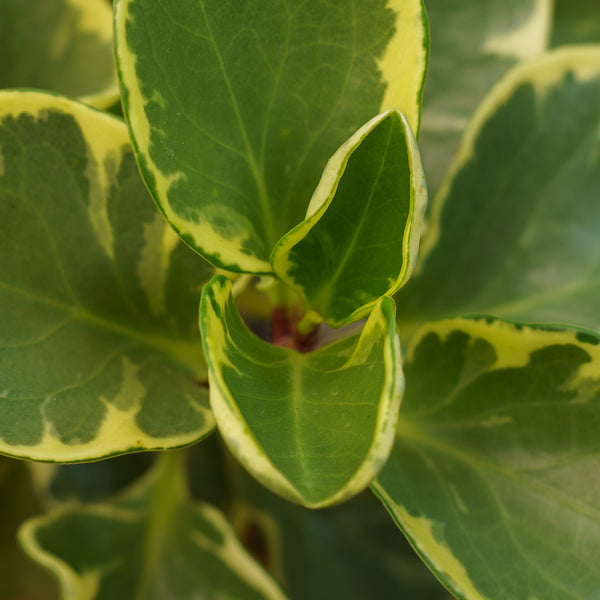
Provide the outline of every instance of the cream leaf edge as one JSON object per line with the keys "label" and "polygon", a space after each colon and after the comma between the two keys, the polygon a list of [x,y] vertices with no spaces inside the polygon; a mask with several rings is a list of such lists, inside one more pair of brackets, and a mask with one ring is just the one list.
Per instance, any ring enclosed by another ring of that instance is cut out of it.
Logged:
{"label": "cream leaf edge", "polygon": [[208,294],[212,294],[222,310],[229,300],[231,283],[225,276],[217,276],[206,286],[201,303],[201,326],[209,370],[210,396],[211,407],[219,430],[231,451],[245,468],[264,485],[276,493],[291,501],[310,508],[320,508],[343,502],[366,488],[383,466],[392,450],[401,400],[404,390],[404,377],[401,365],[400,343],[396,328],[393,300],[388,297],[381,298],[364,327],[351,356],[346,364],[354,360],[360,361],[360,350],[377,326],[381,327],[387,340],[384,344],[384,361],[386,377],[379,399],[376,419],[371,444],[359,467],[342,488],[330,496],[315,502],[306,501],[300,492],[276,467],[261,447],[244,418],[226,384],[219,365],[228,361],[215,346],[214,340],[223,336],[223,330],[219,327],[220,319],[208,315]]}

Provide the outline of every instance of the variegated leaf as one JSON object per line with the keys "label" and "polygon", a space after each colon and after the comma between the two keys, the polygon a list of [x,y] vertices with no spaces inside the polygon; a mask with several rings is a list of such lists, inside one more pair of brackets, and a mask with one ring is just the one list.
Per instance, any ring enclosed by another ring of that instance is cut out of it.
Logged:
{"label": "variegated leaf", "polygon": [[231,298],[229,279],[218,275],[204,289],[201,302],[200,325],[209,371],[211,405],[220,431],[233,454],[263,484],[288,499],[312,507],[318,507],[342,501],[358,493],[367,486],[383,465],[391,447],[403,382],[393,302],[389,297],[382,298],[374,308],[360,335],[351,336],[306,354],[269,344],[251,333],[241,319]]}
{"label": "variegated leaf", "polygon": [[335,327],[358,320],[370,311],[381,296],[393,294],[406,282],[415,266],[427,196],[426,187],[417,146],[406,118],[397,110],[393,109],[374,118],[356,132],[331,158],[313,195],[305,220],[279,241],[270,257],[274,272],[282,280],[300,293],[308,309]]}
{"label": "variegated leaf", "polygon": [[419,334],[409,350],[405,366],[407,386],[393,452],[373,488],[420,555],[441,580],[461,600],[571,599],[591,600],[600,594],[598,551],[600,547],[600,435],[600,336],[583,330],[536,327],[491,320],[454,319],[427,325]]}
{"label": "variegated leaf", "polygon": [[552,24],[552,0],[425,0],[430,26],[431,47],[426,85],[423,96],[423,109],[421,135],[419,141],[429,188],[434,195],[457,150],[461,136],[473,112],[496,81],[518,62],[536,57],[547,48]]}
{"label": "variegated leaf", "polygon": [[598,296],[600,292],[600,202],[600,47],[586,46],[561,49],[514,69],[488,96],[465,134],[459,156],[434,204],[431,221],[421,247],[421,261],[409,283],[397,296],[401,332],[407,333],[415,322],[463,314],[485,314],[526,321],[568,323],[596,330],[600,328]]}
{"label": "variegated leaf", "polygon": [[366,0],[347,2],[267,0],[259,3],[245,0],[120,0],[116,1],[116,47],[125,108],[144,177],[170,223],[190,245],[216,265],[236,272],[271,273],[269,254],[279,238],[304,218],[312,193],[328,158],[357,128],[377,114],[395,106],[404,112],[415,132],[419,123],[419,103],[426,62],[426,35],[421,0]]}
{"label": "variegated leaf", "polygon": [[64,98],[33,92],[4,92],[0,96],[0,266],[0,453],[46,461],[82,461],[135,450],[180,446],[200,439],[214,428],[206,391],[196,381],[206,376],[196,319],[200,288],[212,269],[180,242],[156,210],[139,177],[123,122]]}
{"label": "variegated leaf", "polygon": [[111,503],[86,505],[68,508],[28,521],[20,531],[21,544],[31,556],[54,573],[60,582],[64,600],[132,600],[148,600],[214,598],[225,600],[285,600],[285,596],[274,582],[242,547],[222,513],[209,504],[191,502],[184,488],[180,457],[164,454],[157,468]]}

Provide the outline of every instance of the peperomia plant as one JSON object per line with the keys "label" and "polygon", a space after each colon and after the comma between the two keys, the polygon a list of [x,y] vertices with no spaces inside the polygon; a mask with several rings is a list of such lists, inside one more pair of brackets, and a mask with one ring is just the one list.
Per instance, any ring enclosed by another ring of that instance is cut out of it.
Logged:
{"label": "peperomia plant", "polygon": [[[553,23],[555,39],[576,42],[584,8],[541,1],[374,0],[116,0],[113,7],[115,55],[125,121],[61,95],[17,88],[0,92],[0,453],[0,486],[33,493],[48,513],[25,521],[18,534],[25,552],[56,574],[64,600],[155,598],[306,599],[406,597],[422,600],[594,600],[600,596],[600,302],[600,46],[573,46],[547,51]],[[111,11],[101,1],[35,0],[49,14],[45,52],[4,53],[7,86],[50,87],[103,107],[109,104],[111,76],[102,65]],[[87,87],[60,90],[61,60],[78,44],[90,54],[79,78]],[[25,24],[33,13],[14,0],[3,4],[5,22]],[[51,599],[55,591],[30,588],[31,580],[0,587],[0,596],[32,593]],[[37,65],[44,79],[23,79],[21,65]],[[35,461],[13,487],[21,467],[13,458]],[[600,41],[596,20],[582,39]],[[428,210],[426,176],[436,194]],[[158,451],[152,465],[141,451]]]}

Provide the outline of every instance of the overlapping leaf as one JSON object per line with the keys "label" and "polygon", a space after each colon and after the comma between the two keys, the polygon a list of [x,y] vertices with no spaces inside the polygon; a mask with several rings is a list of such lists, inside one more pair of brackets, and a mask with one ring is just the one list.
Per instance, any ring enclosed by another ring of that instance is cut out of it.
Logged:
{"label": "overlapping leaf", "polygon": [[41,88],[80,98],[85,102],[104,109],[118,101],[118,86],[112,48],[112,19],[110,4],[105,0],[3,0],[0,4],[0,88]]}
{"label": "overlapping leaf", "polygon": [[409,350],[405,366],[407,386],[394,449],[374,489],[424,560],[457,597],[466,600],[513,600],[517,598],[595,598],[600,588],[597,551],[600,546],[600,489],[596,476],[600,468],[600,336],[583,331],[538,328],[498,321],[454,319],[426,326]]}
{"label": "overlapping leaf", "polygon": [[293,288],[298,290],[309,308],[334,326],[357,320],[370,310],[381,296],[394,293],[408,279],[415,265],[426,201],[426,189],[417,146],[407,121],[399,111],[392,110],[374,118],[356,132],[331,158],[313,195],[306,219],[282,238],[275,248],[271,260],[275,274]]}
{"label": "overlapping leaf", "polygon": [[424,260],[407,286],[398,295],[398,315],[407,321],[470,313],[482,313],[528,321],[562,322],[600,330],[598,298],[600,291],[600,204],[598,200],[600,184],[600,49],[591,46],[556,51],[541,59],[515,69],[489,96],[469,128],[454,168],[434,206],[431,224],[420,251]]}
{"label": "overlapping leaf", "polygon": [[552,15],[552,0],[425,0],[431,31],[431,48],[426,85],[424,90],[422,127],[419,141],[429,188],[435,192],[457,149],[461,136],[471,115],[493,84],[512,66],[520,60],[532,58],[546,49],[550,34]]}
{"label": "overlapping leaf", "polygon": [[196,382],[205,372],[196,319],[200,287],[211,271],[208,264],[182,246],[154,207],[138,174],[123,122],[68,100],[40,93],[5,92],[0,95],[0,276],[0,452],[15,456],[54,461],[86,460],[138,449],[181,446],[207,435],[214,426],[206,391]]}
{"label": "overlapping leaf", "polygon": [[304,218],[309,200],[328,158],[356,129],[377,114],[394,106],[405,112],[413,130],[418,130],[420,97],[426,61],[427,39],[421,0],[366,0],[341,3],[270,0],[261,2],[209,0],[117,0],[116,5],[117,62],[123,86],[124,104],[144,176],[167,218],[184,239],[214,264],[235,271],[270,273],[269,255],[276,241]]}
{"label": "overlapping leaf", "polygon": [[201,329],[209,371],[211,405],[220,430],[232,452],[256,478],[275,492],[295,502],[315,507],[339,502],[356,494],[369,484],[384,463],[391,447],[403,380],[400,365],[400,353],[394,319],[393,300],[383,297],[375,307],[360,336],[352,336],[307,354],[269,344],[254,336],[243,323],[231,298],[229,280],[219,275],[204,288],[201,304]]}
{"label": "overlapping leaf", "polygon": [[199,597],[235,600],[284,600],[284,595],[273,581],[243,549],[223,515],[211,505],[190,502],[185,492],[178,459],[166,456],[155,470],[112,503],[89,505],[56,512],[52,515],[31,520],[22,528],[20,538],[25,549],[39,562],[52,570],[59,579],[65,600],[79,600],[87,598],[98,600],[165,599],[191,600]]}

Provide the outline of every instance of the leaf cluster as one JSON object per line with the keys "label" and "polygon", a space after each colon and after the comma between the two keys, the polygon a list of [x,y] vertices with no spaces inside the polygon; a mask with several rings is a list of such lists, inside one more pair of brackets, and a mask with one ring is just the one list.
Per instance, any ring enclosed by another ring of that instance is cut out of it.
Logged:
{"label": "leaf cluster", "polygon": [[[312,0],[114,0],[31,0],[4,0],[0,8],[0,449],[0,484],[2,503],[0,558],[12,575],[0,580],[0,596],[30,595],[48,600],[228,598],[232,600],[407,597],[422,600],[595,600],[600,592],[600,489],[595,480],[600,467],[600,244],[600,19],[586,1]],[[28,563],[23,551],[55,577]]]}

